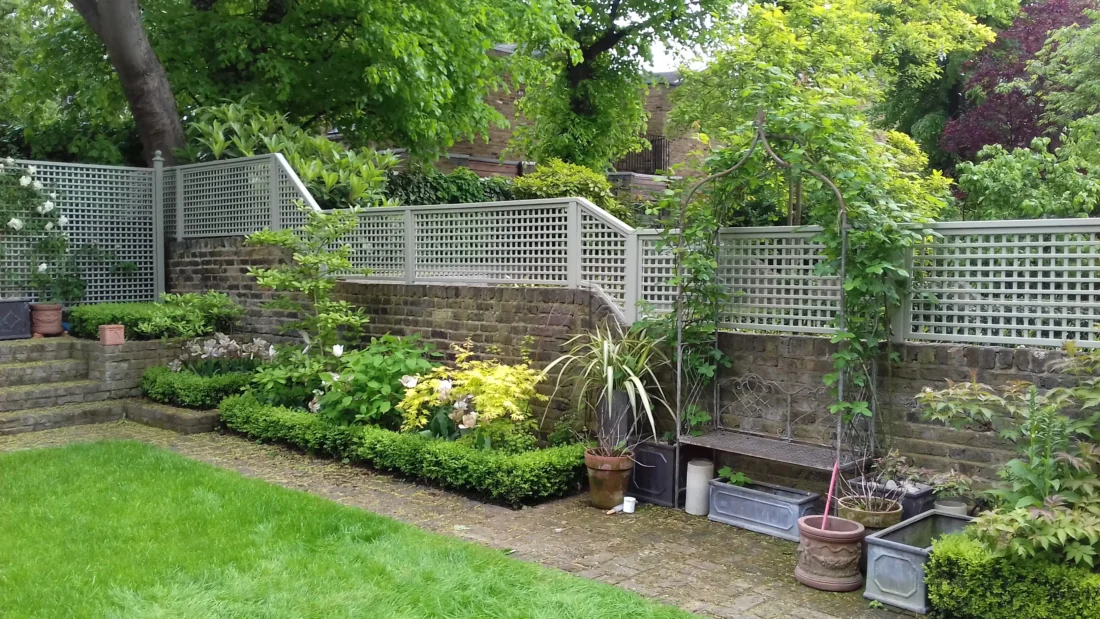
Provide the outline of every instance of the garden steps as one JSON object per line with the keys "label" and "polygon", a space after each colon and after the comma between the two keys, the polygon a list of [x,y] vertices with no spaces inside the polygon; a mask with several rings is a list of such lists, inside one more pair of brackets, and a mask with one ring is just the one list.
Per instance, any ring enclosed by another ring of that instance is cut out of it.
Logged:
{"label": "garden steps", "polygon": [[173,431],[183,434],[192,434],[213,431],[219,422],[219,413],[215,410],[202,411],[178,408],[149,401],[143,398],[125,398],[4,412],[0,412],[0,436],[47,430],[65,427],[119,421],[124,419],[145,425]]}
{"label": "garden steps", "polygon": [[0,341],[0,364],[43,361],[53,361],[63,359],[80,358],[79,348],[82,341],[66,336],[54,338],[26,339],[20,340]]}
{"label": "garden steps", "polygon": [[102,382],[97,380],[79,379],[41,384],[12,386],[0,388],[0,412],[6,412],[63,406],[69,404],[96,402],[110,399],[111,393],[104,390]]}
{"label": "garden steps", "polygon": [[77,379],[83,379],[88,377],[88,368],[87,361],[81,359],[61,358],[51,360],[25,361],[6,363],[0,363],[0,388],[27,385],[39,385]]}
{"label": "garden steps", "polygon": [[61,406],[27,409],[0,413],[0,436],[53,429],[63,427],[116,421],[124,418],[124,409],[121,401],[100,401],[71,404]]}

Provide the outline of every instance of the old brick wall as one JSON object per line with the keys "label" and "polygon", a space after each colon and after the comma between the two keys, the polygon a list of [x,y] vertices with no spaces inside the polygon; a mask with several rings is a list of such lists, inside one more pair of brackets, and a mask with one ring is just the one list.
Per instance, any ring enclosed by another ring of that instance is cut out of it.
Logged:
{"label": "old brick wall", "polygon": [[[929,343],[907,343],[893,348],[901,360],[895,364],[882,361],[877,389],[879,438],[907,455],[919,465],[942,470],[955,469],[992,480],[998,467],[1012,457],[1013,446],[992,434],[956,430],[921,420],[915,397],[924,387],[944,388],[947,380],[969,380],[973,372],[979,381],[995,387],[1023,379],[1045,389],[1074,380],[1051,369],[1064,353],[1053,350]],[[723,421],[729,426],[779,436],[785,431],[785,403],[777,398],[762,407],[739,406],[739,398],[744,392],[738,378],[750,373],[781,385],[791,395],[792,433],[796,438],[814,442],[832,442],[834,422],[829,413],[830,396],[821,390],[823,376],[833,371],[830,356],[836,348],[824,337],[784,336],[723,333],[720,347],[730,355],[734,365],[720,381]]]}
{"label": "old brick wall", "polygon": [[[428,285],[413,285],[348,281],[338,284],[337,296],[365,309],[371,320],[366,329],[366,336],[418,334],[452,357],[451,344],[473,341],[475,353],[517,364],[526,352],[539,368],[562,353],[569,338],[607,321],[612,313],[602,296],[587,291],[544,287]],[[262,307],[272,294],[258,289],[247,273],[250,266],[267,266],[285,259],[276,251],[244,246],[240,237],[192,239],[170,244],[168,254],[167,289],[174,293],[216,290],[226,292],[246,308],[243,332],[276,340],[283,333],[280,327],[294,317],[287,313]],[[563,391],[554,402],[555,417],[567,406]],[[541,390],[548,396],[555,390],[553,384],[544,384]]]}
{"label": "old brick wall", "polygon": [[[608,319],[609,311],[601,296],[586,291],[551,288],[430,285],[348,282],[339,285],[339,295],[367,309],[370,316],[369,335],[418,333],[444,350],[469,338],[480,352],[492,351],[505,362],[518,361],[523,350],[529,350],[539,366],[557,355],[568,338]],[[914,397],[924,387],[942,388],[946,379],[965,380],[975,371],[979,380],[995,386],[1016,380],[1029,380],[1046,389],[1068,379],[1051,371],[1051,364],[1062,356],[1056,351],[943,344],[910,343],[896,347],[902,362],[883,365],[878,393],[880,430],[888,444],[911,456],[917,464],[940,469],[956,468],[967,473],[992,478],[998,465],[1011,458],[1011,446],[989,434],[953,430],[920,420]],[[720,405],[726,425],[779,436],[786,428],[785,398],[771,398],[768,405],[751,409],[740,402],[735,384],[738,378],[750,372],[782,386],[791,395],[792,433],[798,440],[831,443],[833,423],[827,409],[831,399],[822,386],[822,376],[832,371],[832,347],[827,338],[723,333],[719,344],[733,359],[733,366],[720,380]],[[246,273],[250,265],[268,265],[283,259],[276,251],[243,247],[239,237],[172,242],[169,249],[168,288],[174,292],[220,290],[231,294],[248,309],[247,332],[271,338],[290,316],[260,307],[270,294],[257,289]],[[777,478],[796,476],[772,466],[767,471]],[[754,463],[736,463],[749,471]]]}

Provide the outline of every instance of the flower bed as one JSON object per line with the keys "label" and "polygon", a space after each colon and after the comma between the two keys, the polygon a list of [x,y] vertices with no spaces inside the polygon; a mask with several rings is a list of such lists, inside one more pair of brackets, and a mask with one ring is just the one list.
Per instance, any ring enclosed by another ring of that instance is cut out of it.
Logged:
{"label": "flower bed", "polygon": [[1049,619],[1071,617],[1082,619],[1100,619],[1100,574],[1076,567],[1055,564],[1036,559],[1023,561],[993,556],[977,542],[960,534],[945,537],[934,543],[931,555],[925,567],[925,579],[929,597],[934,607],[945,616],[976,619]]}
{"label": "flower bed", "polygon": [[305,450],[372,465],[378,469],[392,471],[429,482],[444,488],[473,492],[491,500],[514,506],[535,503],[577,491],[584,477],[584,444],[575,444],[512,454],[476,448],[463,443],[431,438],[416,434],[400,433],[373,426],[343,426],[330,423],[314,414],[282,407],[264,405],[246,395],[227,398],[220,405],[222,425],[256,439],[286,443]]}

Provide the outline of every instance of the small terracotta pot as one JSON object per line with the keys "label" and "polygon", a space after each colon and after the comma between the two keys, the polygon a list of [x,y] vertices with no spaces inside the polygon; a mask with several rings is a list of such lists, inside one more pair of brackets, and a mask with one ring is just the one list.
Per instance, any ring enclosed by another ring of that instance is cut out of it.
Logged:
{"label": "small terracotta pot", "polygon": [[590,503],[595,507],[603,509],[610,509],[622,503],[628,486],[633,465],[632,454],[628,453],[621,456],[605,456],[585,450],[585,463],[588,470],[588,476],[590,488]]}
{"label": "small terracotta pot", "polygon": [[31,315],[31,321],[32,333],[39,336],[54,335],[59,335],[64,332],[62,324],[62,314],[63,306],[59,304],[30,303]]}
{"label": "small terracotta pot", "polygon": [[838,517],[828,517],[828,530],[821,529],[823,516],[813,515],[800,518],[798,524],[800,536],[795,577],[802,584],[819,590],[841,592],[857,590],[862,584],[863,579],[859,569],[862,541],[866,531],[864,526],[854,521]]}
{"label": "small terracotta pot", "polygon": [[113,346],[122,345],[125,341],[125,329],[124,325],[99,325],[99,340],[102,345],[107,346]]}
{"label": "small terracotta pot", "polygon": [[894,500],[875,496],[874,500],[879,502],[887,509],[873,511],[862,509],[854,505],[859,501],[859,497],[845,496],[837,500],[837,513],[840,517],[860,523],[867,529],[884,529],[899,523],[902,518],[902,507],[900,503]]}

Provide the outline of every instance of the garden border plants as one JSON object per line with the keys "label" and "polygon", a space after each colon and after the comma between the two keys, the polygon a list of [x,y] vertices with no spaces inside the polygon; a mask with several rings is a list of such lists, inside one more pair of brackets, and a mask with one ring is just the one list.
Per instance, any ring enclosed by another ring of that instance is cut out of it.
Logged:
{"label": "garden border plants", "polygon": [[353,462],[368,464],[379,470],[392,471],[448,489],[471,492],[489,500],[515,507],[532,504],[573,493],[580,489],[585,473],[583,443],[552,447],[516,454],[508,454],[479,449],[460,443],[434,439],[416,434],[395,432],[374,426],[344,426],[332,424],[314,414],[260,403],[253,396],[243,395],[224,399],[219,406],[223,426],[258,440],[285,443],[313,453],[320,453]]}
{"label": "garden border plants", "polygon": [[203,410],[214,409],[225,398],[240,392],[251,382],[252,372],[229,372],[208,376],[204,376],[191,372],[176,372],[165,366],[155,366],[147,369],[141,378],[140,387],[144,395],[153,401],[180,407]]}
{"label": "garden border plants", "polygon": [[1082,568],[1055,564],[1037,559],[1022,561],[992,555],[977,541],[957,533],[936,541],[925,569],[925,579],[930,599],[939,616],[979,619],[1015,619],[1021,617],[1032,619],[1052,619],[1072,617],[1076,619],[1100,619],[1100,574]]}

